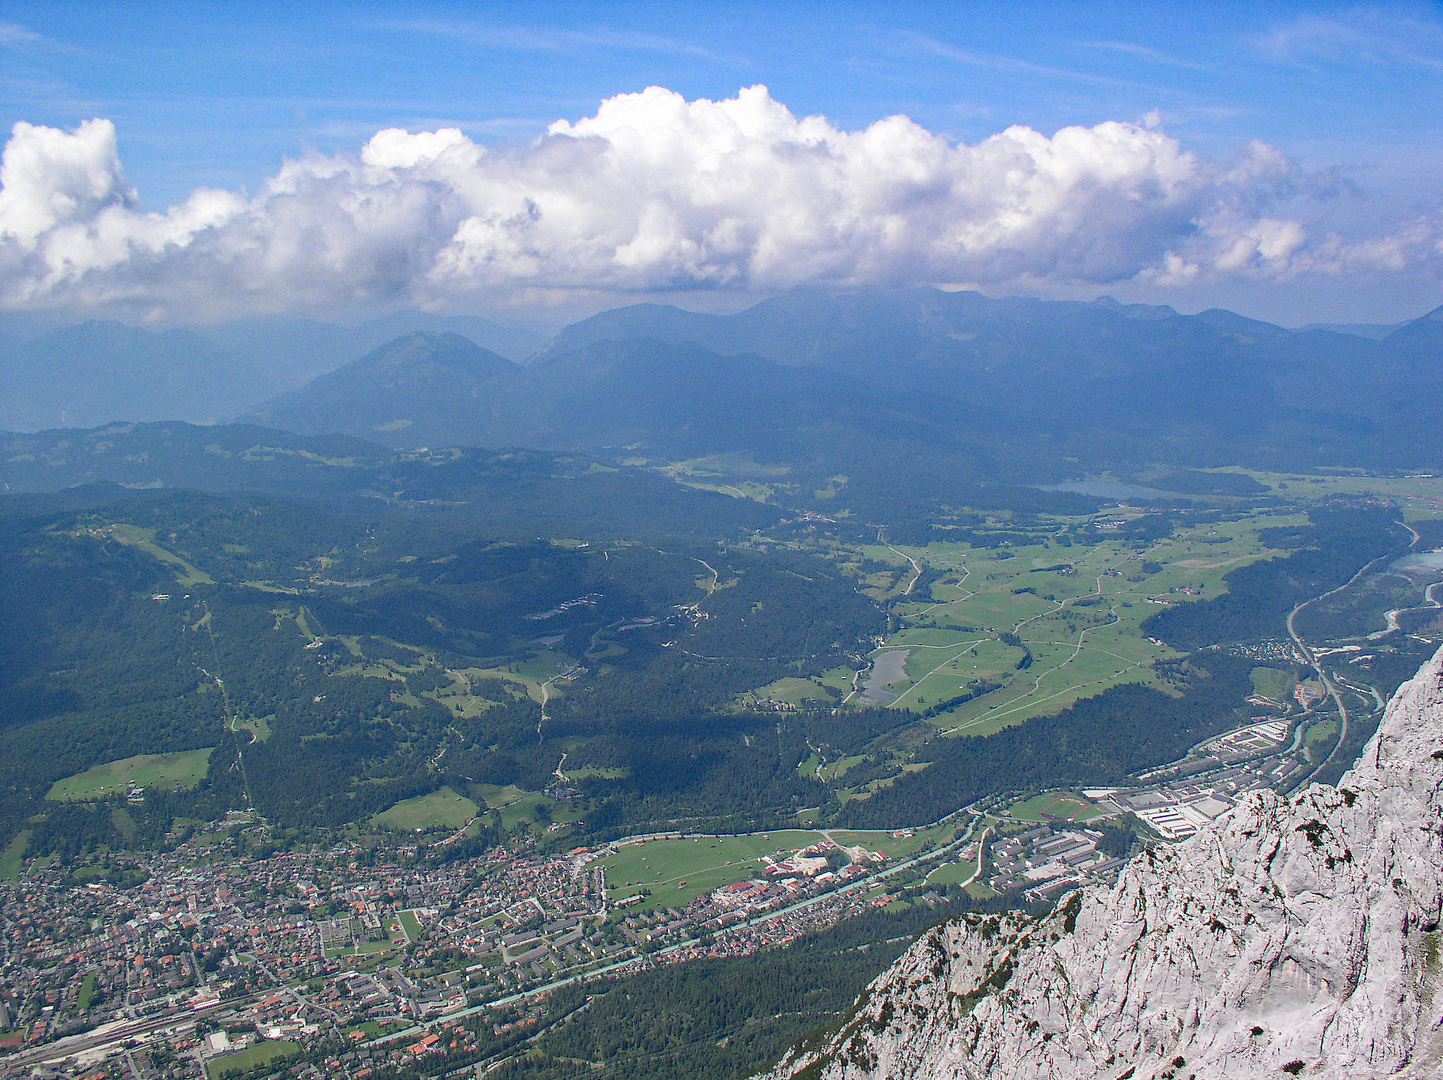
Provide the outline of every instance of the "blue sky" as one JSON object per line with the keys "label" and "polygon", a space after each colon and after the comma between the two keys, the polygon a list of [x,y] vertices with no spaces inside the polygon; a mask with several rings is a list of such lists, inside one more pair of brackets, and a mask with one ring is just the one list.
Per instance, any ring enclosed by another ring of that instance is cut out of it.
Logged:
{"label": "blue sky", "polygon": [[[473,144],[501,149],[531,146],[554,121],[595,117],[603,101],[659,85],[687,100],[735,98],[740,88],[761,84],[796,118],[820,114],[836,132],[856,132],[899,112],[952,145],[974,146],[1016,124],[1043,134],[1118,121],[1165,135],[1216,173],[1240,166],[1261,140],[1288,162],[1262,192],[1238,182],[1191,205],[1192,220],[1169,240],[1152,219],[1135,244],[1137,275],[1116,258],[1079,261],[1075,251],[1030,256],[1011,277],[996,264],[917,257],[918,276],[1004,291],[1080,296],[1105,292],[1194,308],[1214,303],[1289,322],[1318,318],[1395,320],[1439,304],[1438,218],[1443,204],[1443,13],[1434,5],[841,3],[609,4],[74,4],[0,3],[0,120],[68,131],[92,117],[112,122],[125,184],[100,201],[124,201],[134,215],[167,210],[204,186],[254,200],[288,158],[355,157],[379,129],[457,129]],[[420,298],[453,308],[524,303],[542,293],[587,305],[638,292],[707,292],[738,300],[795,282],[774,274],[679,266],[640,274],[539,271]],[[9,289],[7,304],[147,304],[134,275],[110,291]],[[1297,222],[1306,239],[1285,241],[1286,257],[1255,253],[1246,266],[1220,252],[1238,236],[1260,237],[1258,222]],[[831,261],[816,273],[837,283],[896,282],[906,262],[893,252],[883,273],[869,254]],[[416,301],[408,286],[390,281],[342,295],[305,297],[310,306]],[[1181,252],[1189,230],[1217,233],[1211,253]],[[1194,268],[1184,274],[1165,269],[1164,249]],[[23,252],[35,280],[42,237]],[[275,308],[279,286],[256,289]],[[1216,224],[1225,203],[1231,232]],[[181,302],[166,293],[156,310]]]}

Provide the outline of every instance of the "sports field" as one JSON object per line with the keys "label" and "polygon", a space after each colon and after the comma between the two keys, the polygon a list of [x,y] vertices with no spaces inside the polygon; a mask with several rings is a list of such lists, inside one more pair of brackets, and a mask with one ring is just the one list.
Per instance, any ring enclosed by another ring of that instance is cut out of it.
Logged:
{"label": "sports field", "polygon": [[57,781],[49,790],[46,797],[55,801],[79,801],[104,798],[126,793],[132,785],[141,788],[161,788],[171,790],[191,790],[204,779],[213,747],[162,755],[140,755],[94,766],[84,772]]}
{"label": "sports field", "polygon": [[648,888],[653,895],[638,905],[642,910],[662,907],[683,906],[697,896],[733,882],[759,876],[764,870],[763,854],[779,860],[824,838],[818,831],[786,830],[738,836],[655,840],[625,845],[601,863],[613,902]]}
{"label": "sports field", "polygon": [[1103,814],[1102,810],[1084,798],[1062,792],[1050,792],[1037,795],[1012,805],[1007,812],[1010,817],[1018,821],[1039,822],[1059,820],[1074,821],[1086,821]]}
{"label": "sports field", "polygon": [[414,940],[420,936],[421,928],[418,918],[412,910],[401,910],[398,915],[401,925],[409,940]]}
{"label": "sports field", "polygon": [[297,1054],[300,1050],[299,1044],[286,1040],[259,1041],[243,1050],[218,1057],[208,1064],[207,1069],[211,1079],[218,1080],[226,1076],[247,1071]]}

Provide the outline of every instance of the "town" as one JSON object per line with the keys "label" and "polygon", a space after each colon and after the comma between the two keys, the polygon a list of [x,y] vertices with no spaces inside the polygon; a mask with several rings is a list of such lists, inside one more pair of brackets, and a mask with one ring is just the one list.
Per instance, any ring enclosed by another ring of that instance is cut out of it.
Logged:
{"label": "town", "polygon": [[550,852],[529,836],[469,858],[448,858],[446,847],[400,837],[386,847],[343,841],[311,849],[277,850],[265,822],[244,812],[159,854],[114,853],[96,879],[77,884],[68,871],[36,861],[18,881],[0,884],[0,1032],[0,1077],[168,1078],[242,1076],[273,1061],[302,1058],[299,1074],[364,1078],[436,1058],[480,1060],[485,1044],[528,1032],[539,996],[569,982],[702,958],[741,955],[790,941],[907,894],[929,903],[949,884],[979,897],[1009,894],[1030,905],[1050,903],[1074,888],[1115,877],[1134,830],[1160,843],[1186,838],[1250,790],[1293,782],[1306,772],[1302,721],[1269,717],[1201,743],[1186,758],[1143,776],[1138,787],[1043,793],[1019,803],[971,806],[925,829],[860,836],[801,830],[736,837],[656,834]]}

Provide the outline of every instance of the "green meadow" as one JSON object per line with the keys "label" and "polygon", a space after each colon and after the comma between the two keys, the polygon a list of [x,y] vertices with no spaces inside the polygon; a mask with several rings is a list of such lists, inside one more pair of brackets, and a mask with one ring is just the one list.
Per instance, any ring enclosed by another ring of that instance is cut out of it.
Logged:
{"label": "green meadow", "polygon": [[213,747],[195,750],[161,755],[140,755],[94,766],[86,771],[57,781],[49,790],[46,797],[55,801],[78,801],[104,798],[126,793],[131,787],[191,790],[204,779]]}
{"label": "green meadow", "polygon": [[663,839],[624,845],[602,862],[613,903],[648,888],[653,895],[636,906],[643,910],[684,905],[698,896],[726,884],[760,876],[765,868],[763,856],[780,859],[823,838],[821,833],[794,829],[737,836]]}
{"label": "green meadow", "polygon": [[432,829],[459,829],[469,823],[479,811],[478,805],[471,799],[458,794],[449,787],[442,787],[438,791],[399,802],[372,818],[372,825],[400,832],[420,832]]}
{"label": "green meadow", "polygon": [[248,1072],[261,1066],[294,1056],[300,1052],[300,1044],[287,1040],[259,1041],[243,1050],[218,1057],[208,1064],[207,1069],[212,1080],[219,1080],[230,1075]]}

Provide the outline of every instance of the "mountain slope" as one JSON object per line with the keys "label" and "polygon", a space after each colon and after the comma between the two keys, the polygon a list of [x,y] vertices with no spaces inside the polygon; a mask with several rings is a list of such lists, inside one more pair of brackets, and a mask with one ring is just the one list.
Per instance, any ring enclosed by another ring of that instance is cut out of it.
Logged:
{"label": "mountain slope", "polygon": [[1183,460],[1199,466],[1246,462],[1280,468],[1351,461],[1395,467],[1425,462],[1443,452],[1443,441],[1422,415],[1400,414],[1399,401],[1416,399],[1411,389],[1421,373],[1431,395],[1443,350],[1428,317],[1401,327],[1384,342],[1322,329],[1293,331],[1218,309],[1184,316],[1169,308],[1119,304],[1106,298],[1092,303],[987,298],[977,293],[914,289],[848,291],[796,290],[732,315],[703,315],[651,303],[605,312],[566,328],[532,361],[535,365],[605,343],[656,341],[727,355],[750,354],[778,364],[833,373],[855,388],[940,396],[935,416],[946,423],[951,402],[965,401],[971,409],[964,426],[974,431],[974,417],[987,417],[995,430],[1015,435],[990,440],[1008,458],[1032,456],[1041,433],[1053,457],[1080,457],[1096,468],[1150,460]]}
{"label": "mountain slope", "polygon": [[1045,918],[968,917],[932,930],[866,992],[855,1015],[819,1049],[795,1052],[769,1076],[813,1080],[1015,1077],[1214,1080],[1288,1075],[1358,1080],[1388,1076],[1437,1076],[1443,1067],[1443,965],[1439,958],[1443,895],[1443,657],[1441,650],[1395,696],[1378,731],[1338,788],[1315,785],[1293,799],[1258,792],[1213,828],[1176,847],[1154,849],[1133,859],[1114,886],[1083,889]]}
{"label": "mountain slope", "polygon": [[508,356],[523,357],[533,352],[542,339],[539,333],[504,327],[484,318],[401,311],[354,326],[341,326],[300,318],[263,317],[205,327],[157,329],[105,321],[56,326],[53,317],[0,312],[0,430],[34,431],[63,426],[91,426],[118,421],[180,420],[205,423],[234,416],[401,336],[418,331],[457,333]]}
{"label": "mountain slope", "polygon": [[1280,470],[1342,464],[1434,471],[1443,455],[1443,430],[1431,420],[1443,388],[1443,343],[1432,315],[1405,325],[1382,342],[1323,330],[1293,331],[1216,309],[1185,317],[1169,308],[985,297],[927,289],[832,292],[810,288],[789,293],[730,316],[703,315],[652,303],[605,312],[567,328],[527,364],[519,367],[453,333],[411,334],[254,411],[250,419],[305,434],[341,432],[406,449],[437,445],[513,446],[681,461],[723,454],[796,468],[803,489],[824,489],[827,476],[893,475],[920,467],[952,480],[1037,482],[1106,469],[1130,476],[1162,463],[1195,467],[1242,465]]}
{"label": "mountain slope", "polygon": [[[256,421],[305,434],[340,432],[375,438],[421,426],[414,434],[422,443],[439,440],[474,445],[477,441],[477,415],[486,415],[493,385],[518,371],[515,364],[452,331],[416,331],[393,340],[353,362],[317,378],[304,387],[259,406],[252,416]],[[411,435],[401,437],[402,445],[416,445]]]}

